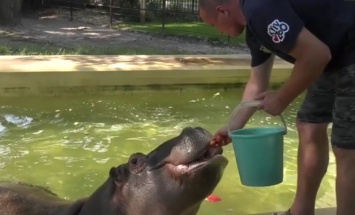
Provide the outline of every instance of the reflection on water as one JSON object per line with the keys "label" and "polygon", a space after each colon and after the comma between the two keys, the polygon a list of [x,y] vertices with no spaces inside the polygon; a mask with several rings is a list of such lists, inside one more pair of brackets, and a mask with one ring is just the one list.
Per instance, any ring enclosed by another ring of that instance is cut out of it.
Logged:
{"label": "reflection on water", "polygon": [[[80,198],[93,192],[106,178],[110,167],[126,162],[131,153],[139,151],[144,153],[148,152],[164,141],[179,134],[185,126],[203,126],[213,132],[228,121],[229,116],[233,109],[239,102],[241,95],[240,89],[225,91],[213,90],[177,92],[142,92],[112,96],[88,96],[45,98],[1,98],[0,115],[0,180],[18,180],[47,186],[64,198],[71,199]],[[225,154],[230,161],[223,178],[214,193],[223,199],[219,203],[204,202],[199,215],[226,214],[243,214],[285,209],[289,207],[295,191],[296,171],[297,138],[294,121],[299,101],[297,100],[286,112],[284,116],[288,126],[288,133],[285,137],[285,181],[280,185],[264,188],[253,188],[241,186],[234,157],[234,153],[231,145],[225,147]],[[335,206],[334,195],[334,159],[332,154],[328,173],[319,191],[317,207]],[[272,124],[280,122],[278,118],[271,117],[259,111],[251,120],[251,124]]]}

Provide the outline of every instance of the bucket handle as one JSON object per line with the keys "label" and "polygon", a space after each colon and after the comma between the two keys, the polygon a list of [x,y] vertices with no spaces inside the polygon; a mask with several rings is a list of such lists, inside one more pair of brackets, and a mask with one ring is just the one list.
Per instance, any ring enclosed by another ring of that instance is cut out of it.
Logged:
{"label": "bucket handle", "polygon": [[[231,135],[230,130],[231,121],[236,112],[238,112],[241,108],[246,107],[256,107],[262,102],[258,100],[252,100],[254,101],[249,101],[240,103],[239,105],[235,107],[231,115],[230,119],[231,119],[228,126],[228,132],[229,136]],[[283,116],[282,115],[282,114],[277,115],[279,116],[285,129],[285,134],[287,134],[287,126]]]}

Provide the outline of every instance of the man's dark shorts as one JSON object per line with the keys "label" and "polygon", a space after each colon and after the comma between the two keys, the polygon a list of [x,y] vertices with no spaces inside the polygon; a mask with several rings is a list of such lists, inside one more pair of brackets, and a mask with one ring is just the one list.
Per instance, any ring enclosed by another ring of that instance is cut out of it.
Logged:
{"label": "man's dark shorts", "polygon": [[309,88],[304,101],[300,108],[297,118],[301,121],[312,123],[320,123],[333,122],[331,138],[332,145],[342,148],[349,149],[355,149],[355,64],[336,71],[328,71],[322,74],[320,78],[313,86]]}

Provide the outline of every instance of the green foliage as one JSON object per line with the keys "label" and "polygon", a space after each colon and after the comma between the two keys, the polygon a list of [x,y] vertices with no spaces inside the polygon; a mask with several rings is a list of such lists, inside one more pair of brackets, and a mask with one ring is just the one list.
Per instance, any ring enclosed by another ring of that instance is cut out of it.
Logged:
{"label": "green foliage", "polygon": [[[165,34],[169,36],[173,36],[184,37],[189,39],[204,40],[213,44],[218,44],[222,43],[236,45],[245,44],[245,39],[243,34],[238,37],[232,37],[228,38],[227,36],[222,34],[214,27],[198,22],[191,22],[187,23],[165,23]],[[156,33],[161,34],[162,32],[162,23],[147,23],[143,24],[129,23],[121,24],[117,27],[122,28],[143,31],[152,33]]]}

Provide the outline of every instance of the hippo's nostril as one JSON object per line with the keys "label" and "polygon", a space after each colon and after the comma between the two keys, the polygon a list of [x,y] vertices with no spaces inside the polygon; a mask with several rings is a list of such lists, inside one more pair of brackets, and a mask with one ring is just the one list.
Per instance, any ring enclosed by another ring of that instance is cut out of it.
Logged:
{"label": "hippo's nostril", "polygon": [[205,154],[204,152],[203,159],[205,159],[205,160],[210,158],[211,157],[212,157],[209,151],[207,150]]}

